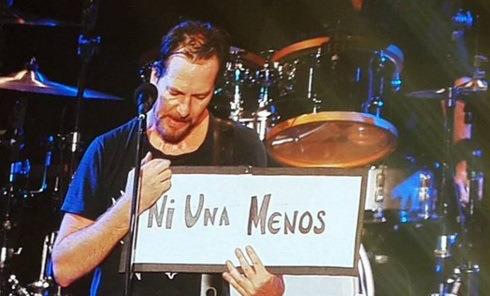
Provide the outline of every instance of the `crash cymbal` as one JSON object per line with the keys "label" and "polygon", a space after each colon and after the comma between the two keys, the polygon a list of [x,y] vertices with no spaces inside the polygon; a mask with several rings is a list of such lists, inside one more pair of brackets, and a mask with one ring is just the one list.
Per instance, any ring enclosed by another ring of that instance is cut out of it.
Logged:
{"label": "crash cymbal", "polygon": [[[51,81],[48,79],[36,69],[25,69],[5,77],[0,77],[0,89],[31,93],[67,97],[77,97],[77,88],[72,86],[65,85]],[[122,100],[121,98],[111,95],[87,89],[84,92],[84,99],[109,100]]]}
{"label": "crash cymbal", "polygon": [[59,21],[52,19],[48,18],[44,18],[32,15],[25,13],[13,8],[9,8],[0,11],[0,24],[18,25],[35,26],[49,27],[70,26],[78,26],[78,24],[74,23]]}

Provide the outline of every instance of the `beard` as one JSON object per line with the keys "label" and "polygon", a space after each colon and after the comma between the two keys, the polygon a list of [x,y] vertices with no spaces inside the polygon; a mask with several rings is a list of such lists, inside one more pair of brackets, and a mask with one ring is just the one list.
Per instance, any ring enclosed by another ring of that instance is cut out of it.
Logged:
{"label": "beard", "polygon": [[[175,144],[179,142],[185,138],[189,134],[192,129],[192,125],[191,121],[186,120],[182,120],[176,119],[170,116],[166,117],[160,118],[157,121],[157,129],[164,141]],[[165,118],[170,118],[173,122],[177,122],[178,126],[173,126],[167,123]]]}

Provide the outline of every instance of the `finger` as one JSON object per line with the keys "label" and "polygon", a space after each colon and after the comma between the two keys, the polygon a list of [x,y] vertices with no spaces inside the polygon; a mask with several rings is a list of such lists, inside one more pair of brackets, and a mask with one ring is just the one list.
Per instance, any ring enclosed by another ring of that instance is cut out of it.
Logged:
{"label": "finger", "polygon": [[246,259],[241,249],[237,248],[235,251],[235,255],[236,255],[245,274],[248,278],[251,278],[255,276],[255,272]]}
{"label": "finger", "polygon": [[246,251],[251,260],[251,261],[256,272],[267,272],[260,259],[253,248],[250,246],[246,246]]}
{"label": "finger", "polygon": [[169,179],[165,181],[164,181],[161,186],[161,188],[162,194],[167,191],[171,188],[171,180]]}
{"label": "finger", "polygon": [[152,155],[150,151],[149,151],[142,160],[141,163],[141,165],[143,165],[147,163],[151,160],[152,160]]}
{"label": "finger", "polygon": [[252,285],[250,281],[241,274],[239,272],[235,267],[232,262],[228,260],[226,263],[226,266],[228,270],[228,272],[235,281],[246,291],[250,291],[252,287]]}
{"label": "finger", "polygon": [[170,180],[172,176],[172,171],[169,169],[167,169],[162,172],[158,173],[154,178],[156,184],[162,183]]}
{"label": "finger", "polygon": [[243,287],[240,286],[237,281],[233,278],[229,272],[224,272],[222,275],[225,280],[240,294],[245,296],[248,295]]}
{"label": "finger", "polygon": [[158,160],[155,164],[154,168],[157,173],[161,173],[162,172],[170,167],[170,161],[166,159],[158,159]]}

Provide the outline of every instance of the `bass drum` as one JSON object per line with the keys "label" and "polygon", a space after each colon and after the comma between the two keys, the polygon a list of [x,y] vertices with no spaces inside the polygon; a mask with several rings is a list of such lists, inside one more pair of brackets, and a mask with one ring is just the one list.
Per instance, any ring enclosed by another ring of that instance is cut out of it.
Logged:
{"label": "bass drum", "polygon": [[382,165],[369,169],[362,240],[371,261],[377,296],[405,296],[428,295],[436,291],[436,260],[434,252],[439,234],[439,222],[435,213],[435,204],[437,197],[434,172],[425,167],[421,168],[395,167]]}
{"label": "bass drum", "polygon": [[[301,295],[310,296],[374,296],[374,280],[367,254],[363,246],[361,244],[360,251],[360,258],[358,266],[358,277],[340,276],[308,276],[284,275],[285,291],[284,295],[289,296]],[[234,289],[230,287],[230,296],[239,296],[240,294]]]}
{"label": "bass drum", "polygon": [[431,219],[434,217],[436,203],[437,191],[435,187],[434,173],[426,168],[417,170],[404,168],[392,168],[385,165],[380,165],[371,167],[368,174],[364,222],[369,223],[384,222],[386,219],[385,212],[395,213],[398,217],[398,223],[416,223],[420,221]]}

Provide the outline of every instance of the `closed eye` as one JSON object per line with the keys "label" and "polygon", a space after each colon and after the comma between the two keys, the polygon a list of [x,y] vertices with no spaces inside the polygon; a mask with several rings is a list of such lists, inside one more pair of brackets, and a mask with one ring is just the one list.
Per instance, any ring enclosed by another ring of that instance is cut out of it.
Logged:
{"label": "closed eye", "polygon": [[210,91],[203,93],[195,94],[192,96],[199,100],[202,100],[207,98],[211,92],[212,91]]}
{"label": "closed eye", "polygon": [[168,93],[173,96],[176,96],[183,95],[183,92],[182,92],[177,89],[170,87],[168,88],[167,89]]}
{"label": "closed eye", "polygon": [[203,100],[208,96],[206,95],[194,95],[195,98],[199,100]]}

